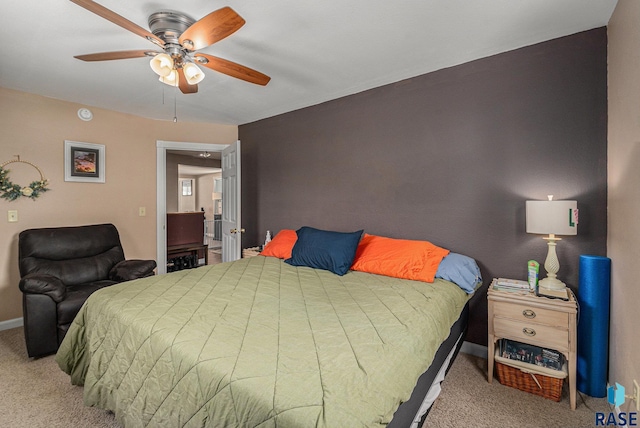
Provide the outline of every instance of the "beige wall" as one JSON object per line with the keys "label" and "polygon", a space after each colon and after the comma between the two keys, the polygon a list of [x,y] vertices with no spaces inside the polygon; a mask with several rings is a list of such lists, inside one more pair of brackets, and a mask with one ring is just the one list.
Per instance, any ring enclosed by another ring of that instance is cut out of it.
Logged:
{"label": "beige wall", "polygon": [[[640,381],[640,340],[638,315],[640,307],[640,287],[636,269],[640,256],[640,152],[640,25],[640,3],[636,0],[620,0],[609,23],[608,32],[608,112],[609,116],[608,145],[608,255],[612,260],[612,273],[609,383],[620,382],[631,394],[633,378]],[[629,401],[622,409],[627,411],[636,410],[629,407],[633,404]]]}
{"label": "beige wall", "polygon": [[198,197],[198,209],[203,208],[205,209],[205,217],[209,220],[213,220],[214,212],[213,201],[212,196],[214,188],[214,179],[221,177],[221,173],[216,173],[214,174],[209,174],[198,176],[196,180],[196,186]]}
{"label": "beige wall", "polygon": [[[178,179],[178,212],[193,212],[199,210],[196,208],[197,202],[197,176],[180,175]],[[182,191],[182,187],[183,181],[191,181],[191,195],[183,195]]]}
{"label": "beige wall", "polygon": [[220,168],[220,159],[200,159],[192,156],[173,154],[175,153],[167,153],[166,158],[166,212],[178,212],[178,197],[179,191],[178,167],[180,164],[206,167]]}
{"label": "beige wall", "polygon": [[[11,202],[0,198],[0,321],[22,317],[21,293],[18,288],[19,277],[17,256],[18,252],[17,238],[20,231],[30,228],[64,226],[108,222],[114,223],[119,230],[127,258],[156,258],[156,140],[227,144],[236,141],[238,136],[237,126],[185,122],[157,121],[91,107],[95,118],[87,123],[77,118],[77,110],[84,106],[0,88],[0,163],[13,159],[16,155],[39,166],[50,183],[50,190],[35,201],[24,198]],[[64,182],[63,153],[64,140],[104,144],[106,157],[106,184]],[[37,170],[21,164],[10,164],[10,181],[25,185],[38,178]],[[19,222],[7,223],[7,210],[18,210]],[[146,217],[138,216],[138,207],[146,207]]]}

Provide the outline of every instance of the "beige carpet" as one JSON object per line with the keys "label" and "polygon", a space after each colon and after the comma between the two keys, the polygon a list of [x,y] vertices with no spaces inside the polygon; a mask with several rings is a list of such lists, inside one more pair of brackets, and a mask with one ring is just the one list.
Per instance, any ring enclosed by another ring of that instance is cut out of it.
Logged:
{"label": "beige carpet", "polygon": [[103,410],[85,407],[83,403],[82,388],[70,385],[69,377],[57,367],[53,356],[32,360],[27,357],[22,327],[0,332],[0,389],[3,393],[0,397],[0,427],[22,428],[85,427],[105,428],[110,427],[120,427],[111,414]]}
{"label": "beige carpet", "polygon": [[[443,385],[442,395],[437,399],[424,427],[591,427],[595,425],[595,411],[609,412],[606,400],[579,396],[577,410],[571,412],[566,391],[562,401],[558,403],[504,386],[495,381],[490,385],[486,380],[486,360],[460,353]],[[58,368],[53,356],[32,360],[27,358],[22,327],[0,332],[0,427],[19,428],[23,427],[36,428],[73,427],[120,428],[112,413],[99,409],[84,407],[82,399],[82,388],[70,385],[69,377]]]}
{"label": "beige carpet", "polygon": [[605,398],[596,398],[585,396],[578,392],[576,411],[570,410],[568,389],[565,381],[562,400],[557,402],[502,385],[495,379],[491,385],[487,381],[487,360],[466,354],[459,354],[450,371],[442,385],[442,393],[433,405],[424,427],[469,427],[480,428],[507,427],[530,428],[545,427],[567,427],[574,428],[595,426],[595,412],[609,412],[610,408]]}

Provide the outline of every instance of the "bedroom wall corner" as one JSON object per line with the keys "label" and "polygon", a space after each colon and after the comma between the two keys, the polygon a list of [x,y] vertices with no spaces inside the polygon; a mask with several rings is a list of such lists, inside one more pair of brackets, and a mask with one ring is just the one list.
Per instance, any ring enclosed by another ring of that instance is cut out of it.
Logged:
{"label": "bedroom wall corner", "polygon": [[607,254],[612,259],[609,352],[609,384],[619,382],[631,391],[633,379],[640,380],[640,343],[638,339],[638,323],[637,316],[640,299],[640,289],[634,266],[640,258],[640,224],[637,219],[640,208],[640,195],[638,191],[640,180],[640,128],[640,27],[640,3],[634,0],[619,0],[608,25],[608,94],[609,111],[608,146],[608,200],[609,220]]}

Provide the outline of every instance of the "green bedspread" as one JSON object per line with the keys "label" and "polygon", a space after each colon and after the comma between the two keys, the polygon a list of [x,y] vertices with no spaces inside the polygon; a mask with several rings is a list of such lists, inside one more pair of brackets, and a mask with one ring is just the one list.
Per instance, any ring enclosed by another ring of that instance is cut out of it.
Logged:
{"label": "green bedspread", "polygon": [[420,374],[424,372],[470,296],[454,284],[440,279],[431,284],[352,271],[341,277],[324,270],[290,266],[275,258],[259,256],[226,263],[146,278],[103,288],[90,297],[74,321],[55,358],[61,368],[70,375],[73,384],[84,385],[84,404],[111,410],[125,427],[327,427],[331,428],[385,426],[400,403],[408,399]]}

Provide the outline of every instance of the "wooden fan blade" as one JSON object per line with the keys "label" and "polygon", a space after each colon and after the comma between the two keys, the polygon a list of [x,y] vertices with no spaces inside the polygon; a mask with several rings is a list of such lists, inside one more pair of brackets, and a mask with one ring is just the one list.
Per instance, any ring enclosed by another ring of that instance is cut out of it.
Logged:
{"label": "wooden fan blade", "polygon": [[198,64],[227,75],[252,83],[264,86],[270,81],[270,77],[264,74],[245,66],[217,57],[206,54],[198,53],[193,56],[197,59],[201,57],[207,60],[198,60]]}
{"label": "wooden fan blade", "polygon": [[180,44],[185,48],[191,51],[201,49],[221,40],[235,32],[245,24],[245,20],[229,7],[225,7],[211,13],[193,24],[183,32],[179,39]]}
{"label": "wooden fan blade", "polygon": [[147,56],[147,53],[153,53],[155,54],[163,52],[157,52],[145,50],[131,50],[127,51],[118,51],[88,54],[75,56],[73,57],[85,61],[102,61],[115,60],[144,57]]}
{"label": "wooden fan blade", "polygon": [[164,41],[156,36],[152,33],[101,5],[91,0],[69,0],[87,10],[96,14],[127,30],[147,39],[160,46],[164,46]]}
{"label": "wooden fan blade", "polygon": [[178,68],[177,70],[179,78],[178,79],[178,85],[182,93],[186,94],[197,93],[198,91],[198,86],[196,85],[190,85],[187,81],[182,68]]}

